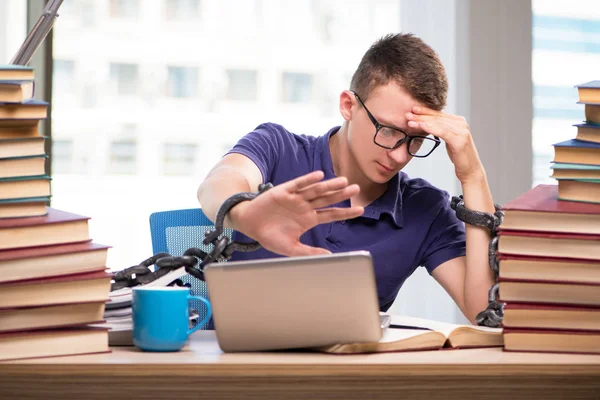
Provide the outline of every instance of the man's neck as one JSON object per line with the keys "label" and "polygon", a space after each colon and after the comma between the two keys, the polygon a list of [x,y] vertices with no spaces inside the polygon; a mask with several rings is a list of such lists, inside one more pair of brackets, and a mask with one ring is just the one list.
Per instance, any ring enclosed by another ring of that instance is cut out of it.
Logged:
{"label": "man's neck", "polygon": [[371,181],[361,170],[358,166],[357,162],[348,145],[347,136],[347,123],[344,123],[336,133],[329,138],[329,147],[334,171],[336,176],[345,176],[348,180],[349,184],[357,184],[360,188],[359,194],[350,199],[352,206],[366,206],[371,203],[383,194],[387,187],[387,183],[382,184]]}

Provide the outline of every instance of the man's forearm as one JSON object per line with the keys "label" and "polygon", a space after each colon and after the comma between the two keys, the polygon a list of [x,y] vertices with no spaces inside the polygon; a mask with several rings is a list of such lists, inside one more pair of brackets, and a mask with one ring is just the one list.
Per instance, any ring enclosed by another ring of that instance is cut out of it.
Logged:
{"label": "man's forearm", "polygon": [[[197,196],[204,213],[213,223],[216,219],[216,215],[220,207],[227,198],[237,193],[251,191],[249,184],[245,177],[241,175],[232,168],[225,167],[221,167],[211,172],[198,189]],[[225,222],[225,227],[235,228],[227,216]]]}
{"label": "man's forearm", "polygon": [[[469,320],[474,321],[475,316],[486,308],[488,303],[488,293],[490,288],[494,283],[494,272],[489,268],[488,248],[491,236],[487,229],[466,224],[466,269],[464,287],[464,298]],[[484,172],[478,179],[463,184],[462,188],[465,205],[468,209],[482,212],[495,213],[495,208]]]}

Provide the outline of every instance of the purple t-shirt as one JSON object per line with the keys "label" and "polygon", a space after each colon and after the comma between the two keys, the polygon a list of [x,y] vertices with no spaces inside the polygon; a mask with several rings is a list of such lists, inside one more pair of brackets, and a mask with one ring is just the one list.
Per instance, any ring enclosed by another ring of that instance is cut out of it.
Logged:
{"label": "purple t-shirt", "polygon": [[[391,306],[405,280],[420,266],[424,266],[430,273],[439,265],[449,260],[465,255],[466,249],[464,224],[458,219],[450,206],[449,195],[422,179],[410,179],[405,173],[401,172],[389,181],[387,191],[366,207],[363,215],[350,220],[318,225],[301,236],[301,242],[308,245],[325,248],[335,253],[358,250],[368,250],[373,258],[380,308],[383,312]],[[328,141],[330,137],[338,131],[339,127],[332,128],[326,135],[318,137],[293,134],[278,124],[266,123],[259,126],[240,140],[229,153],[240,153],[251,159],[262,172],[263,181],[277,185],[316,170],[323,170],[326,180],[335,177]],[[263,248],[253,252],[235,252],[231,261],[279,257]],[[248,237],[236,232],[233,239],[241,241],[249,241]],[[349,207],[351,202],[347,201],[334,205],[338,207]]]}

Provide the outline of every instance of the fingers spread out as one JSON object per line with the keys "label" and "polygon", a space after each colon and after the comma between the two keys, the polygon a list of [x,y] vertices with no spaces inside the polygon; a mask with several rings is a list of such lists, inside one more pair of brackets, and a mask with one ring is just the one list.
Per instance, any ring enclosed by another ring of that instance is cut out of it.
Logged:
{"label": "fingers spread out", "polygon": [[318,210],[317,211],[318,222],[319,224],[350,219],[352,219],[362,215],[364,212],[364,207],[353,206],[355,207],[343,208],[329,208]]}
{"label": "fingers spread out", "polygon": [[336,190],[325,193],[320,196],[315,198],[310,202],[312,207],[316,209],[326,207],[340,202],[349,199],[353,196],[357,194],[360,190],[359,186],[355,184],[347,186],[339,190]]}
{"label": "fingers spread out", "polygon": [[284,183],[280,185],[285,190],[290,193],[294,193],[307,187],[322,180],[325,174],[321,171],[314,171],[310,173]]}
{"label": "fingers spread out", "polygon": [[343,177],[337,177],[313,184],[297,192],[299,194],[306,200],[310,201],[320,197],[326,193],[339,190],[344,188],[348,186],[347,178]]}

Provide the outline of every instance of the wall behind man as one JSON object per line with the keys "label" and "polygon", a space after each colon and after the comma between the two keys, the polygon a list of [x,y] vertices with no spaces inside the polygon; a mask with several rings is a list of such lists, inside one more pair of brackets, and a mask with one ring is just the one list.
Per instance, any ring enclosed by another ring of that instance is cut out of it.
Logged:
{"label": "wall behind man", "polygon": [[[467,119],[480,156],[486,170],[491,191],[496,203],[502,204],[531,188],[531,161],[532,157],[531,138],[532,105],[531,64],[531,0],[451,0],[447,1],[429,0],[402,0],[402,31],[415,33],[435,49],[446,68],[450,85],[447,112],[462,115]],[[390,312],[419,316],[450,322],[467,322],[465,318],[442,288],[421,267],[405,284]],[[461,194],[460,185],[445,151],[439,151],[427,162],[412,162],[406,169],[409,175],[422,177],[453,195]]]}

